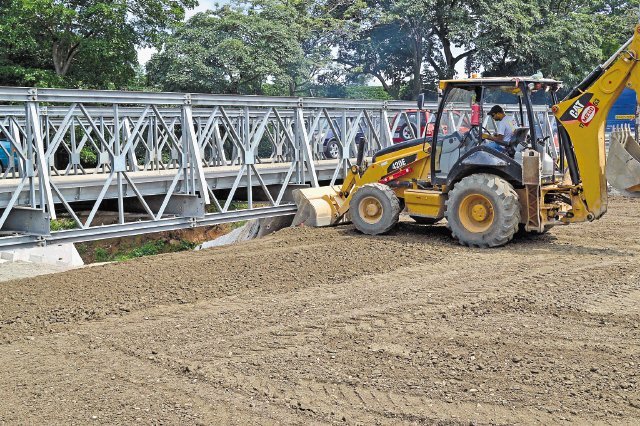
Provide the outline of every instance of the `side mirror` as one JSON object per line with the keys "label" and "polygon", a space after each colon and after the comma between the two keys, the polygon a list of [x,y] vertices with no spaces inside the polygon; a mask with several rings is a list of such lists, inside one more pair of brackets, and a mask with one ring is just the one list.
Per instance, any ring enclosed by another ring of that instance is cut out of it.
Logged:
{"label": "side mirror", "polygon": [[424,104],[425,98],[424,93],[422,93],[418,95],[417,102],[417,106],[418,110],[423,110],[424,108]]}

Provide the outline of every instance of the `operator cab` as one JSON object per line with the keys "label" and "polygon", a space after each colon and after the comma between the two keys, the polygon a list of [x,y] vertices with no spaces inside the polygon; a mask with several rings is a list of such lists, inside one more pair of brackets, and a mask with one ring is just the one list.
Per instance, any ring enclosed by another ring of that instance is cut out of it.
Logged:
{"label": "operator cab", "polygon": [[[480,169],[502,176],[519,187],[522,180],[522,152],[528,148],[538,151],[543,165],[543,179],[558,173],[554,165],[559,157],[557,141],[557,126],[554,118],[548,116],[547,105],[558,103],[554,93],[562,86],[560,81],[530,77],[496,77],[441,81],[440,86],[442,94],[434,126],[434,134],[431,143],[432,154],[431,167],[432,183],[437,184],[451,185],[465,176]],[[507,120],[502,127],[509,125],[511,136],[506,140],[487,140],[496,138],[500,119]],[[502,110],[504,114],[487,114],[495,110]],[[421,97],[417,103],[421,109],[423,101]]]}

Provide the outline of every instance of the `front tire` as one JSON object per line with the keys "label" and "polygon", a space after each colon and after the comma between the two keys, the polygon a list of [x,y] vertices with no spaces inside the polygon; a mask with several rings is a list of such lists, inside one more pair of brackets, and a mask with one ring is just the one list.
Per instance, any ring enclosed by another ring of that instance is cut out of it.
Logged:
{"label": "front tire", "polygon": [[498,176],[483,173],[468,176],[459,181],[450,192],[446,204],[446,218],[453,237],[457,239],[461,244],[473,247],[495,247],[504,245],[511,240],[518,229],[520,218],[520,208],[518,196],[511,184]]}
{"label": "front tire", "polygon": [[351,221],[360,232],[370,235],[376,235],[383,234],[390,231],[398,222],[401,209],[399,199],[391,188],[385,185],[377,183],[363,185],[353,196],[350,205]]}

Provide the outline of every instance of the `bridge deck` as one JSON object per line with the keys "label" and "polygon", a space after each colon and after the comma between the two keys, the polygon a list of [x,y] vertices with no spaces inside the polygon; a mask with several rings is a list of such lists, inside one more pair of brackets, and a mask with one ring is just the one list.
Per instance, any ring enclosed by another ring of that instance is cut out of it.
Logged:
{"label": "bridge deck", "polygon": [[[52,176],[51,181],[60,191],[66,201],[95,201],[110,174],[94,173],[94,170],[88,169],[86,174],[59,176]],[[176,168],[171,169],[129,172],[127,174],[143,196],[159,195],[166,194],[172,181],[178,172]],[[210,188],[217,190],[231,189],[238,174],[244,165],[204,167],[205,177]],[[263,163],[254,165],[266,185],[282,185],[292,163]],[[0,208],[6,208],[21,179],[1,179],[0,184]],[[338,160],[319,160],[314,163],[319,180],[330,180],[338,164]],[[104,198],[109,199],[118,198],[117,180],[113,179],[110,184]],[[25,185],[18,200],[18,204],[28,204],[29,196],[29,187]],[[248,181],[245,170],[237,186],[244,187],[248,186]],[[260,186],[259,182],[254,175],[252,181],[252,186]],[[125,194],[134,197],[134,193],[127,190],[125,180]],[[59,197],[54,194],[54,200],[56,204],[60,203]],[[184,179],[180,178],[177,190]]]}

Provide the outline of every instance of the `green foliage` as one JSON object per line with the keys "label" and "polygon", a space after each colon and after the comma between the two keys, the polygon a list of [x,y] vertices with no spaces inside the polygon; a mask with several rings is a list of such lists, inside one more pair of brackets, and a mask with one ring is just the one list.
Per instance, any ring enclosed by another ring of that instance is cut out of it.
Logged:
{"label": "green foliage", "polygon": [[239,228],[243,226],[248,222],[246,221],[239,221],[235,222],[232,222],[228,224],[228,228],[229,230],[233,230]]}
{"label": "green foliage", "polygon": [[75,220],[68,218],[58,218],[50,221],[50,227],[51,231],[57,231],[73,229],[77,227]]}
{"label": "green foliage", "polygon": [[93,150],[86,146],[81,149],[80,153],[80,157],[81,163],[84,167],[95,167],[97,164],[97,155]]}
{"label": "green foliage", "polygon": [[346,97],[353,99],[360,99],[383,100],[389,100],[393,99],[384,89],[382,86],[346,86]]}
{"label": "green foliage", "polygon": [[304,93],[314,77],[330,60],[330,45],[317,42],[325,35],[323,24],[324,20],[313,16],[314,2],[310,0],[254,0],[250,2],[237,2],[234,6],[225,5],[214,10],[195,15],[171,37],[167,38],[162,50],[147,63],[149,82],[154,86],[165,90],[214,93],[292,95]]}
{"label": "green foliage", "polygon": [[[637,1],[624,3],[624,8],[615,7],[615,2],[590,1],[586,2],[571,1],[555,2],[545,0],[529,3],[509,0],[519,6],[520,12],[514,16],[501,14],[489,4],[484,5],[482,12],[492,17],[485,25],[484,30],[490,34],[500,34],[499,43],[492,39],[486,38],[478,43],[476,62],[484,65],[485,75],[530,75],[540,69],[545,76],[551,76],[564,80],[567,85],[572,85],[578,82],[599,63],[611,54],[631,35],[635,13],[629,13],[628,7],[635,5],[633,10],[637,9]],[[507,28],[511,28],[508,32],[502,24],[506,20],[513,21]]]}
{"label": "green foliage", "polygon": [[[488,75],[530,75],[539,70],[570,85],[578,81],[597,64],[614,52],[631,34],[640,0],[565,0],[445,0],[236,0],[195,16],[183,23],[185,9],[198,5],[198,0],[0,0],[0,85],[146,90],[150,83],[155,90],[219,93],[341,97],[376,99],[414,99],[419,92],[435,90],[438,79],[453,77],[463,67],[465,75],[476,71]],[[137,63],[135,47],[154,46],[160,50],[147,65],[146,74]],[[383,89],[369,87],[370,80],[376,80]]]}
{"label": "green foliage", "polygon": [[158,240],[151,240],[146,242],[140,246],[120,251],[110,252],[105,248],[97,246],[94,250],[94,256],[95,262],[124,261],[140,257],[165,253],[192,250],[196,244],[183,240],[167,243],[163,238]]}
{"label": "green foliage", "polygon": [[588,1],[514,0],[447,0],[360,0],[353,2],[338,0],[325,0],[325,10],[342,23],[339,31],[334,31],[332,41],[340,47],[337,60],[345,67],[347,80],[363,76],[377,79],[388,94],[395,98],[413,98],[424,89],[433,90],[438,79],[452,77],[463,64],[466,73],[482,72],[486,75],[530,75],[540,70],[546,75],[565,80],[569,84],[578,81],[598,63],[617,49],[630,35],[639,0]]}
{"label": "green foliage", "polygon": [[111,257],[109,253],[105,248],[99,247],[97,248],[96,248],[94,252],[94,256],[95,262],[106,262],[111,260]]}
{"label": "green foliage", "polygon": [[146,46],[158,43],[165,34],[165,30],[182,21],[185,7],[192,7],[197,4],[197,0],[76,0],[72,1],[52,0],[5,0],[0,3],[2,7],[2,19],[0,23],[0,84],[46,87],[57,86],[100,88],[125,88],[136,76],[137,59],[136,46]]}
{"label": "green foliage", "polygon": [[140,247],[134,249],[128,252],[120,254],[113,256],[113,260],[117,261],[121,261],[128,260],[134,258],[146,256],[159,254],[161,250],[164,246],[164,241],[157,242],[151,241],[146,243]]}

